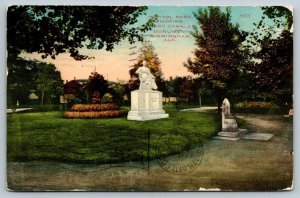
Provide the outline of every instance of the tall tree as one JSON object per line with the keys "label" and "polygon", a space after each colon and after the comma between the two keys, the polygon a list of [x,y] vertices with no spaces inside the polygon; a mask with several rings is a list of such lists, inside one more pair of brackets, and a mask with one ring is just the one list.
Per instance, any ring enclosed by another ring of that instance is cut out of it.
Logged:
{"label": "tall tree", "polygon": [[210,7],[207,9],[199,9],[194,15],[198,23],[199,27],[194,26],[192,35],[195,39],[196,48],[194,51],[194,60],[188,59],[184,66],[193,73],[199,75],[203,79],[210,83],[217,96],[218,105],[219,109],[227,87],[239,73],[239,70],[242,65],[244,60],[244,56],[241,44],[245,39],[246,33],[238,29],[238,25],[235,25],[230,22],[230,10],[228,7],[223,13],[219,7]]}
{"label": "tall tree", "polygon": [[[250,72],[252,79],[259,91],[275,95],[276,99],[275,101],[283,108],[288,102],[289,108],[292,106],[293,82],[293,33],[291,28],[293,24],[292,12],[287,8],[280,6],[272,6],[270,7],[262,7],[264,15],[258,24],[255,23],[257,30],[251,33],[248,39],[249,47],[254,45],[258,46],[256,49],[252,50],[252,56],[254,59],[253,63],[247,68]],[[272,24],[266,22],[266,17],[274,21]]]}
{"label": "tall tree", "polygon": [[35,83],[36,81],[37,90],[40,91],[41,99],[41,105],[43,105],[44,104],[45,94],[48,94],[48,97],[55,98],[53,97],[58,96],[62,94],[63,86],[63,80],[61,79],[61,75],[60,73],[53,64],[49,64],[42,62],[38,62],[38,68],[35,79],[36,78]]}
{"label": "tall tree", "polygon": [[174,89],[174,96],[178,97],[180,96],[180,92],[181,86],[184,82],[185,81],[185,77],[175,77],[171,82],[172,86]]}
{"label": "tall tree", "polygon": [[128,83],[130,88],[128,89],[133,90],[138,89],[139,85],[139,82],[138,75],[135,73],[138,68],[142,66],[142,62],[145,60],[147,65],[149,68],[151,72],[155,77],[156,84],[158,85],[158,89],[161,90],[163,85],[163,80],[162,78],[163,74],[161,68],[161,61],[160,61],[158,56],[155,52],[155,50],[153,46],[150,42],[144,42],[141,48],[140,47],[140,52],[137,58],[137,62],[133,65],[133,68],[129,70],[130,78],[129,83]]}
{"label": "tall tree", "polygon": [[150,18],[146,23],[139,26],[136,25],[139,15],[145,14],[146,7],[114,6],[12,6],[8,8],[7,21],[7,48],[9,56],[18,56],[23,50],[29,53],[36,52],[41,53],[43,58],[50,56],[54,59],[58,54],[68,52],[76,60],[82,60],[90,57],[79,52],[80,48],[86,47],[89,49],[100,49],[104,48],[110,51],[122,40],[127,38],[131,44],[137,40],[142,40],[142,33],[149,31],[154,24],[156,17]]}
{"label": "tall tree", "polygon": [[104,79],[104,76],[96,72],[92,72],[90,76],[89,75],[89,80],[87,86],[88,89],[90,93],[90,95],[92,95],[97,98],[102,99],[105,93],[108,92],[109,85],[107,81],[107,80]]}
{"label": "tall tree", "polygon": [[19,104],[25,104],[27,103],[29,98],[28,97],[31,91],[36,89],[36,86],[34,82],[35,77],[37,70],[37,66],[36,62],[32,61],[25,60],[21,58],[17,58],[9,61],[10,66],[8,67],[7,84],[7,104],[10,106],[15,106],[18,100]]}
{"label": "tall tree", "polygon": [[189,105],[190,103],[194,93],[194,91],[198,91],[194,89],[193,85],[193,81],[191,77],[189,76],[185,78],[184,77],[184,81],[180,87],[180,97],[185,98],[187,99],[188,103]]}

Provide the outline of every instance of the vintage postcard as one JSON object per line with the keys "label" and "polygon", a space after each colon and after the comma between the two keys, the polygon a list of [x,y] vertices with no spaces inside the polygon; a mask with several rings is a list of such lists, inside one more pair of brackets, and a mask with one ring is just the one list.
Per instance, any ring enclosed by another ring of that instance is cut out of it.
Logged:
{"label": "vintage postcard", "polygon": [[293,8],[288,6],[81,6],[26,6],[14,5],[7,8],[7,189],[11,191],[280,191],[293,189]]}

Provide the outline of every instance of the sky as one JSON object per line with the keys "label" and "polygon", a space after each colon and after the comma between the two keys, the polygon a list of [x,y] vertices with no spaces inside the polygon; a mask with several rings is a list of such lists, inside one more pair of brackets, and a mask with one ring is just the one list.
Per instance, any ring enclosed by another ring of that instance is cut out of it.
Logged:
{"label": "sky", "polygon": [[[150,31],[146,33],[145,37],[153,46],[161,62],[161,67],[165,78],[169,79],[170,77],[192,75],[183,65],[189,57],[194,58],[192,53],[195,48],[194,39],[189,33],[191,30],[192,25],[197,25],[197,21],[192,14],[200,8],[193,6],[149,6],[146,15],[140,16],[137,25],[142,24],[151,16],[158,14],[158,20],[155,27]],[[82,49],[81,51],[83,54],[95,57],[96,58],[80,61],[76,61],[66,53],[58,55],[54,60],[50,58],[44,59],[40,58],[41,55],[36,53],[32,54],[22,54],[22,56],[28,59],[35,59],[55,64],[57,68],[61,73],[63,80],[82,79],[87,79],[91,72],[95,71],[101,74],[107,79],[113,81],[117,81],[121,80],[126,81],[129,79],[129,72],[130,66],[134,64],[134,61],[128,61],[136,58],[137,55],[128,55],[138,51],[142,43],[136,43],[131,45],[126,41],[122,41],[118,46],[117,44],[112,52],[108,52],[104,50],[94,50]],[[262,10],[258,7],[240,7],[231,7],[231,22],[235,24],[239,24],[240,29],[246,31],[252,31],[255,27],[252,23],[260,21],[262,14]],[[225,10],[225,6],[220,9]],[[177,39],[173,37],[177,35]],[[163,39],[161,36],[165,36]],[[129,49],[135,47],[137,48],[131,49]]]}

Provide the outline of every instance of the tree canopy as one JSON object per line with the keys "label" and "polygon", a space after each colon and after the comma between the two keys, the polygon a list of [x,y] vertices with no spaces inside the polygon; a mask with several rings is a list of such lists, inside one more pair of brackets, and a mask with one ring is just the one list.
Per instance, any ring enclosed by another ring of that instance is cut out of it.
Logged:
{"label": "tree canopy", "polygon": [[54,59],[58,54],[67,52],[76,60],[80,60],[92,58],[80,53],[80,48],[86,47],[89,49],[100,49],[104,48],[110,52],[121,40],[127,38],[131,44],[137,40],[142,41],[142,33],[146,32],[154,25],[155,17],[151,18],[144,24],[136,26],[138,16],[145,13],[146,7],[114,6],[12,6],[8,8],[7,21],[7,47],[9,56],[17,56],[23,51],[30,53],[35,52],[42,54],[43,59],[49,56]]}

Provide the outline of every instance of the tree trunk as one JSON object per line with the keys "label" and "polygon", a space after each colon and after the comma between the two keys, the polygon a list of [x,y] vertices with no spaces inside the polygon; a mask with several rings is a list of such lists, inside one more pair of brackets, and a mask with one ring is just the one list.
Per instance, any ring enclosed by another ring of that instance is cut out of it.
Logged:
{"label": "tree trunk", "polygon": [[218,104],[218,112],[220,115],[222,111],[221,107],[222,103],[222,95],[220,91],[218,91],[218,102],[217,100]]}
{"label": "tree trunk", "polygon": [[202,104],[201,95],[199,95],[199,106],[201,109]]}
{"label": "tree trunk", "polygon": [[41,101],[41,105],[45,104],[44,103],[44,91],[45,93],[44,89],[42,92]]}

